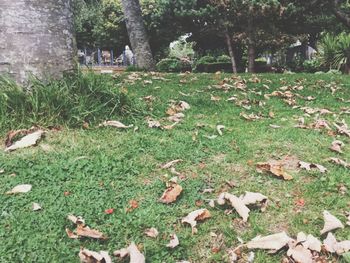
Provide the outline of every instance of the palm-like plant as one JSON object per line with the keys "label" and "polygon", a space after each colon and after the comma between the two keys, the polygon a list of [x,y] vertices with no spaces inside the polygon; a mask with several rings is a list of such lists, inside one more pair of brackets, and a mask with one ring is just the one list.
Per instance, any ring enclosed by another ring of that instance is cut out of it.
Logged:
{"label": "palm-like plant", "polygon": [[325,34],[320,42],[319,49],[320,54],[323,64],[332,69],[337,69],[339,70],[343,68],[348,72],[350,68],[350,34],[344,33],[337,35],[332,35],[328,33]]}

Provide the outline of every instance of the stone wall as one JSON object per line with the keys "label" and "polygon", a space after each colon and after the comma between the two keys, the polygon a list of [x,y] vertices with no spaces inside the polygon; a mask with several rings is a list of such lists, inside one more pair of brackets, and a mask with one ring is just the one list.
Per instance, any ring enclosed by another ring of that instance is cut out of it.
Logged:
{"label": "stone wall", "polygon": [[19,82],[25,82],[31,74],[40,77],[61,77],[63,72],[73,70],[75,66],[74,55],[75,57],[75,48],[72,5],[71,0],[0,0],[0,74],[8,74]]}

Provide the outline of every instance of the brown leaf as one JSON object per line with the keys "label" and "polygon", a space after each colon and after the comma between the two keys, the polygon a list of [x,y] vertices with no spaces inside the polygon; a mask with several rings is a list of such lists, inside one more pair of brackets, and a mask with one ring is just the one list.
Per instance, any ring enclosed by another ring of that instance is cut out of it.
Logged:
{"label": "brown leaf", "polygon": [[132,125],[127,126],[122,123],[118,121],[113,121],[113,120],[111,121],[106,121],[99,125],[100,126],[107,126],[123,129],[131,128],[134,126]]}
{"label": "brown leaf", "polygon": [[150,128],[161,128],[161,126],[160,122],[156,120],[148,119],[147,121],[149,129]]}
{"label": "brown leaf", "polygon": [[157,237],[159,233],[157,229],[152,227],[153,228],[146,229],[144,233],[148,236],[148,237],[155,238]]}
{"label": "brown leaf", "polygon": [[76,230],[76,234],[80,237],[87,237],[97,239],[106,239],[106,236],[105,238],[104,234],[97,230],[91,229],[88,226],[78,225]]}
{"label": "brown leaf", "polygon": [[22,185],[18,185],[16,186],[11,190],[5,193],[8,194],[12,194],[25,193],[29,192],[32,188],[32,185],[28,184],[24,184]]}
{"label": "brown leaf", "polygon": [[217,203],[220,205],[224,205],[226,202],[226,200],[230,202],[230,204],[237,212],[243,219],[244,222],[247,222],[249,215],[250,210],[249,209],[244,203],[243,201],[234,195],[233,194],[225,193],[221,193],[218,198]]}
{"label": "brown leaf", "polygon": [[83,263],[112,263],[112,261],[107,251],[94,252],[84,248],[81,248],[79,255],[80,261]]}
{"label": "brown leaf", "polygon": [[40,204],[34,202],[32,205],[32,210],[34,211],[38,211],[42,209],[42,206],[41,208]]}
{"label": "brown leaf", "polygon": [[297,236],[297,243],[303,244],[302,245],[303,247],[310,250],[318,252],[321,252],[321,248],[322,244],[319,240],[312,235],[307,235],[302,232],[299,232]]}
{"label": "brown leaf", "polygon": [[292,240],[285,232],[281,232],[281,233],[271,235],[263,237],[259,236],[256,237],[252,240],[247,243],[247,247],[250,249],[259,249],[272,250],[277,251],[284,247]]}
{"label": "brown leaf", "polygon": [[44,134],[44,131],[42,130],[37,130],[25,136],[19,140],[14,143],[10,146],[6,148],[5,147],[5,152],[8,152],[23,148],[25,148],[36,145],[39,140],[41,139]]}
{"label": "brown leaf", "polygon": [[245,205],[249,205],[258,203],[265,202],[267,201],[267,197],[261,194],[262,193],[245,192],[245,195],[240,197],[240,198]]}
{"label": "brown leaf", "polygon": [[179,240],[176,234],[174,233],[175,234],[171,234],[170,238],[170,242],[165,246],[169,248],[174,248],[178,246],[179,244]]}
{"label": "brown leaf", "polygon": [[132,242],[129,247],[118,250],[113,253],[115,256],[123,258],[127,256],[131,257],[130,258],[130,263],[145,263],[145,259],[144,255],[140,252],[136,245]]}
{"label": "brown leaf", "polygon": [[258,172],[269,172],[278,177],[282,177],[285,180],[291,180],[294,178],[290,175],[284,170],[283,163],[274,161],[275,162],[263,163],[257,163],[256,167]]}
{"label": "brown leaf", "polygon": [[325,210],[323,213],[325,223],[323,228],[321,231],[321,235],[339,228],[344,228],[344,226],[339,219],[338,219],[327,211]]}
{"label": "brown leaf", "polygon": [[332,158],[328,158],[328,161],[335,164],[343,166],[345,168],[350,168],[350,164],[343,160],[338,158],[330,157]]}
{"label": "brown leaf", "polygon": [[168,169],[175,165],[176,164],[181,162],[184,160],[178,159],[171,161],[161,165],[160,166],[161,169]]}
{"label": "brown leaf", "polygon": [[315,168],[319,170],[322,174],[323,173],[327,172],[327,169],[323,166],[318,164],[303,162],[304,161],[300,161],[299,164],[300,169],[304,169],[308,171],[311,171],[311,169]]}
{"label": "brown leaf", "polygon": [[182,190],[183,190],[181,186],[177,184],[176,184],[172,186],[171,186],[167,189],[166,190],[163,194],[160,199],[160,202],[168,204],[176,201],[177,197],[181,194]]}
{"label": "brown leaf", "polygon": [[287,252],[287,255],[295,260],[295,262],[306,263],[313,263],[313,257],[311,251],[307,249],[301,245],[297,245],[293,244],[295,242],[290,242],[294,245],[290,245],[290,246]]}
{"label": "brown leaf", "polygon": [[344,145],[344,143],[342,141],[336,140],[337,141],[333,141],[331,145],[330,150],[338,153],[343,153],[342,149],[341,149]]}
{"label": "brown leaf", "polygon": [[129,208],[127,208],[126,212],[130,212],[139,207],[139,205],[137,201],[133,199],[129,201],[130,208],[129,206]]}
{"label": "brown leaf", "polygon": [[197,221],[201,221],[211,217],[211,216],[210,212],[206,209],[200,209],[190,213],[185,217],[182,219],[182,223],[186,223],[191,225],[193,234],[197,232],[196,225],[197,225]]}

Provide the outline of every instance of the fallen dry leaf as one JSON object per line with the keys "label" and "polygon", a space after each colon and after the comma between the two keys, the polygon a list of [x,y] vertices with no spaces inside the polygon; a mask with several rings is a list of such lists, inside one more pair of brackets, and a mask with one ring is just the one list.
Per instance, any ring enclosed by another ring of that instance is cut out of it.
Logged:
{"label": "fallen dry leaf", "polygon": [[344,145],[344,143],[342,141],[336,140],[337,141],[333,141],[331,145],[330,150],[338,153],[343,153],[342,149],[341,149]]}
{"label": "fallen dry leaf", "polygon": [[317,164],[309,163],[301,161],[300,160],[299,165],[300,169],[304,169],[308,171],[311,171],[311,169],[315,168],[319,170],[322,174],[323,173],[327,172],[327,170],[324,166]]}
{"label": "fallen dry leaf", "polygon": [[181,186],[177,184],[175,184],[167,188],[163,194],[160,199],[160,202],[167,204],[171,203],[176,201],[176,200],[183,190]]}
{"label": "fallen dry leaf", "polygon": [[350,128],[349,130],[347,123],[346,125],[345,121],[344,121],[339,125],[335,123],[334,124],[334,125],[337,129],[338,134],[342,135],[346,135],[346,136],[350,137]]}
{"label": "fallen dry leaf", "polygon": [[23,148],[25,148],[36,145],[39,140],[41,139],[44,134],[44,131],[42,130],[37,130],[25,136],[19,140],[14,143],[10,146],[6,148],[5,147],[5,152],[8,152]]}
{"label": "fallen dry leaf", "polygon": [[252,240],[247,243],[247,247],[250,249],[261,249],[272,250],[277,251],[284,247],[292,240],[285,232],[281,232],[281,233],[270,235],[264,237],[258,236],[256,237]]}
{"label": "fallen dry leaf", "polygon": [[258,203],[265,202],[267,201],[267,197],[263,195],[260,193],[246,192],[245,195],[240,197],[240,198],[245,205],[249,205]]}
{"label": "fallen dry leaf", "polygon": [[168,169],[175,165],[176,164],[183,161],[184,160],[178,159],[171,161],[161,165],[160,166],[161,169]]}
{"label": "fallen dry leaf", "polygon": [[292,176],[287,173],[284,169],[283,164],[282,162],[275,161],[271,162],[273,161],[266,163],[257,163],[256,167],[258,172],[269,172],[274,175],[278,177],[282,177],[285,180],[292,180],[293,178]]}
{"label": "fallen dry leaf", "polygon": [[129,246],[129,247],[118,250],[113,253],[116,256],[121,258],[125,258],[127,256],[131,257],[130,258],[130,263],[145,263],[145,259],[144,255],[140,252],[136,245],[132,242]]}
{"label": "fallen dry leaf", "polygon": [[42,206],[41,208],[40,204],[34,202],[32,205],[32,210],[34,211],[38,211],[42,209]]}
{"label": "fallen dry leaf", "polygon": [[321,250],[322,245],[321,241],[320,241],[312,235],[307,235],[302,232],[299,232],[297,236],[297,243],[303,244],[302,245],[303,247],[310,250],[320,252]]}
{"label": "fallen dry leaf", "polygon": [[345,168],[350,168],[350,164],[343,160],[338,158],[332,157],[327,159],[329,160],[328,161],[335,164],[343,166]]}
{"label": "fallen dry leaf", "polygon": [[152,228],[146,229],[144,233],[147,234],[145,235],[152,238],[156,238],[157,237],[159,233],[157,229],[153,227]]}
{"label": "fallen dry leaf", "polygon": [[226,200],[230,202],[230,204],[237,212],[243,219],[244,222],[247,222],[249,215],[250,210],[249,209],[244,203],[241,199],[232,194],[226,193],[221,193],[218,198],[217,203],[220,205],[224,205],[226,202]]}
{"label": "fallen dry leaf", "polygon": [[192,228],[192,232],[193,234],[197,232],[196,225],[197,225],[197,221],[201,221],[211,217],[211,216],[210,212],[206,209],[200,209],[190,213],[185,217],[183,218],[181,222],[184,223],[190,224]]}
{"label": "fallen dry leaf", "polygon": [[81,248],[79,254],[80,261],[83,263],[112,263],[111,257],[109,255],[107,251],[94,252],[84,248]]}
{"label": "fallen dry leaf", "polygon": [[29,192],[32,188],[32,185],[28,184],[24,184],[22,185],[18,185],[16,186],[11,190],[5,193],[8,194],[12,194],[25,193]]}
{"label": "fallen dry leaf", "polygon": [[102,240],[107,239],[105,235],[99,231],[97,230],[91,229],[87,226],[85,225],[85,221],[81,217],[77,217],[73,215],[68,215],[68,217],[67,218],[75,224],[77,225],[77,229],[74,231],[69,230],[71,229],[66,228],[66,232],[69,238],[77,239],[78,238],[83,237],[87,237],[96,239],[100,239]]}
{"label": "fallen dry leaf", "polygon": [[113,120],[111,121],[106,121],[99,125],[100,126],[108,126],[117,128],[124,129],[132,128],[134,126],[132,125],[127,126],[122,123],[118,121],[113,121]]}
{"label": "fallen dry leaf", "polygon": [[323,242],[325,250],[331,253],[336,253],[339,255],[341,255],[345,253],[350,251],[350,240],[347,240],[338,242],[335,237],[332,233],[328,233],[327,237]]}
{"label": "fallen dry leaf", "polygon": [[217,125],[216,129],[219,135],[222,136],[223,135],[223,131],[225,128],[225,126],[223,125]]}
{"label": "fallen dry leaf", "polygon": [[295,244],[295,242],[290,242],[289,244],[289,248],[287,252],[287,256],[291,257],[296,261],[294,262],[307,263],[313,263],[313,257],[311,251],[308,249],[307,249],[301,245]]}
{"label": "fallen dry leaf", "polygon": [[326,210],[323,212],[324,220],[324,226],[322,230],[321,231],[321,235],[339,228],[344,228],[344,226],[339,219],[338,219],[327,211]]}
{"label": "fallen dry leaf", "polygon": [[176,234],[175,233],[170,236],[170,242],[165,246],[169,248],[174,248],[178,246],[179,244],[179,240]]}

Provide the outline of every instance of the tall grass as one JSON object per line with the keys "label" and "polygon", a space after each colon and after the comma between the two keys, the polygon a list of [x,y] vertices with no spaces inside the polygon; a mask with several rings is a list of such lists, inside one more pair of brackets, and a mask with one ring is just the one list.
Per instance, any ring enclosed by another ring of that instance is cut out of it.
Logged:
{"label": "tall grass", "polygon": [[80,127],[84,122],[93,123],[108,119],[135,116],[140,114],[139,107],[126,94],[122,93],[117,85],[117,81],[110,76],[98,75],[91,73],[79,73],[76,75],[68,76],[60,80],[41,81],[33,78],[25,89],[14,82],[4,77],[0,77],[0,130],[5,129],[27,127],[31,125],[51,126],[58,125],[65,125],[71,127]]}

